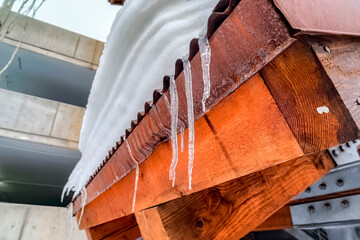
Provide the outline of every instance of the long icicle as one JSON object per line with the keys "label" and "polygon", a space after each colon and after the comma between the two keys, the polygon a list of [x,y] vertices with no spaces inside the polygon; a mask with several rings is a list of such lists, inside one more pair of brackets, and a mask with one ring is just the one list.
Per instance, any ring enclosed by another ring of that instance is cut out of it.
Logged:
{"label": "long icicle", "polygon": [[189,184],[189,189],[191,189],[192,174],[194,157],[194,142],[195,138],[194,129],[194,117],[193,100],[192,85],[191,66],[190,62],[187,58],[183,57],[182,59],[183,63],[185,80],[185,89],[187,101],[188,124],[189,128],[189,140],[188,144],[189,144],[188,148],[189,154],[188,168]]}
{"label": "long icicle", "polygon": [[211,88],[210,81],[210,66],[211,54],[211,50],[207,36],[205,34],[200,37],[198,42],[201,59],[202,71],[203,75],[204,89],[202,101],[202,106],[203,112],[206,112],[206,100],[209,98],[210,94],[210,86]]}
{"label": "long icicle", "polygon": [[78,225],[80,225],[82,218],[84,210],[85,204],[86,204],[87,196],[87,192],[85,186],[81,191],[81,197],[82,197],[81,201],[82,199],[81,203],[82,207],[80,216],[79,220]]}
{"label": "long icicle", "polygon": [[135,159],[130,148],[128,141],[126,139],[125,144],[126,142],[126,146],[129,152],[129,154],[131,158],[136,165],[136,174],[135,183],[133,199],[132,208],[132,212],[134,212],[135,204],[136,200],[136,196],[138,184],[139,174],[139,165],[137,161]]}
{"label": "long icicle", "polygon": [[172,162],[170,167],[169,176],[169,180],[172,180],[172,186],[174,186],[175,182],[175,169],[177,165],[178,159],[178,146],[177,137],[178,117],[178,97],[175,79],[173,75],[170,78],[170,88],[171,108],[171,132],[172,152]]}

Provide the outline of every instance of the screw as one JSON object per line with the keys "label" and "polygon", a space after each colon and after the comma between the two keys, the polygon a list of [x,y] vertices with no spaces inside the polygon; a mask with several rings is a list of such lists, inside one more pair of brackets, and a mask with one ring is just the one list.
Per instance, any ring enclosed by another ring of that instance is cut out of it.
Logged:
{"label": "screw", "polygon": [[321,190],[325,190],[326,189],[326,185],[327,184],[323,183],[319,185],[319,187]]}
{"label": "screw", "polygon": [[338,154],[336,150],[332,150],[332,154],[335,156],[338,156]]}
{"label": "screw", "polygon": [[311,188],[309,186],[305,191],[306,193],[310,193],[311,192]]}
{"label": "screw", "polygon": [[325,51],[329,53],[331,52],[331,51],[329,47],[330,46],[325,46],[323,47],[324,51]]}
{"label": "screw", "polygon": [[347,200],[343,200],[341,203],[341,205],[343,208],[347,208],[351,205],[350,204]]}
{"label": "screw", "polygon": [[336,183],[337,186],[339,187],[343,187],[344,186],[344,182],[343,179],[338,179]]}
{"label": "screw", "polygon": [[312,205],[308,207],[307,210],[309,213],[314,213],[315,211],[314,205],[313,207]]}
{"label": "screw", "polygon": [[325,203],[324,206],[325,209],[327,210],[331,210],[331,204],[329,203]]}

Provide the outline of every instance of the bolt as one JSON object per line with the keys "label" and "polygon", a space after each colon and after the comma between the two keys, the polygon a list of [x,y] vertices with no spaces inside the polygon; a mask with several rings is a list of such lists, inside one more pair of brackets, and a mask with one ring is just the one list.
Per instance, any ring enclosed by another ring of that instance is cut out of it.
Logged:
{"label": "bolt", "polygon": [[323,183],[319,185],[319,187],[321,190],[325,190],[326,189],[326,185],[327,184]]}
{"label": "bolt", "polygon": [[339,187],[343,187],[344,186],[344,182],[343,179],[338,179],[336,183],[337,186]]}
{"label": "bolt", "polygon": [[310,193],[311,192],[311,188],[309,186],[305,191],[306,193]]}
{"label": "bolt", "polygon": [[331,210],[331,204],[329,203],[325,203],[324,206],[325,209],[327,210]]}
{"label": "bolt", "polygon": [[329,47],[330,46],[325,46],[323,47],[324,51],[325,51],[329,53],[331,52],[331,51]]}
{"label": "bolt", "polygon": [[315,211],[314,205],[313,207],[312,205],[308,207],[307,210],[309,213],[314,213]]}
{"label": "bolt", "polygon": [[335,156],[338,156],[338,154],[336,150],[332,150],[332,154]]}
{"label": "bolt", "polygon": [[347,208],[351,205],[350,204],[347,200],[343,200],[341,203],[341,205],[343,208]]}

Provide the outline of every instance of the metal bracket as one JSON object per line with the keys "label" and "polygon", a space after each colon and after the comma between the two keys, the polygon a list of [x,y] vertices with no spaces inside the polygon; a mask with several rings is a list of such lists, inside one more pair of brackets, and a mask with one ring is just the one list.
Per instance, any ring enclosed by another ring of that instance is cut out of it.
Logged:
{"label": "metal bracket", "polygon": [[360,189],[360,162],[356,162],[358,163],[350,166],[352,167],[343,168],[333,171],[329,173],[307,189],[302,193],[293,199],[296,200],[310,198],[325,195],[356,189]]}
{"label": "metal bracket", "polygon": [[338,167],[340,167],[360,160],[358,149],[360,146],[360,140],[358,139],[353,141],[352,141],[329,149],[330,154],[336,163]]}
{"label": "metal bracket", "polygon": [[315,228],[327,226],[335,226],[347,224],[347,225],[358,224],[360,223],[360,195],[354,195],[350,196],[328,200],[321,201],[302,204],[291,206],[290,208],[293,224],[298,227],[303,228]]}

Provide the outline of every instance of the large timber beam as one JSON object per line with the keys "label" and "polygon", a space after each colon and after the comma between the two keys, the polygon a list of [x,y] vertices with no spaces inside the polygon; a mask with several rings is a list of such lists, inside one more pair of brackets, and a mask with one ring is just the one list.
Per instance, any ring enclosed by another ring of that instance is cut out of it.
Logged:
{"label": "large timber beam", "polygon": [[[262,69],[261,73],[269,89],[304,153],[311,153],[320,151],[358,138],[360,133],[357,125],[349,110],[345,105],[336,88],[331,80],[325,72],[322,66],[314,55],[309,47],[298,41],[273,61]],[[354,94],[350,91],[359,93],[359,87],[349,90],[346,94]],[[354,82],[349,79],[348,84]],[[356,98],[352,100],[356,103]],[[359,115],[359,111],[355,114]]]}
{"label": "large timber beam", "polygon": [[[179,156],[179,161],[176,170],[176,181],[174,189],[168,179],[168,173],[171,162],[171,142],[162,142],[151,156],[140,165],[140,174],[136,199],[135,211],[142,210],[182,196],[214,186],[233,179],[253,173],[286,161],[302,156],[303,154],[292,133],[274,101],[263,80],[259,75],[255,75],[232,94],[195,123],[196,140],[195,145],[195,158],[193,171],[192,190],[188,190],[188,176],[187,172],[188,162],[187,146]],[[87,228],[127,215],[131,213],[134,186],[135,172],[133,171],[105,192],[85,206],[80,228]],[[188,133],[186,129],[184,139],[188,139]],[[76,202],[74,208],[79,208]]]}
{"label": "large timber beam", "polygon": [[156,239],[238,239],[244,236],[281,208],[285,204],[298,194],[333,168],[334,164],[327,151],[298,158],[247,176],[224,183],[210,188],[163,204],[153,208],[148,209],[135,213],[136,218],[139,225],[142,236],[145,240]]}

